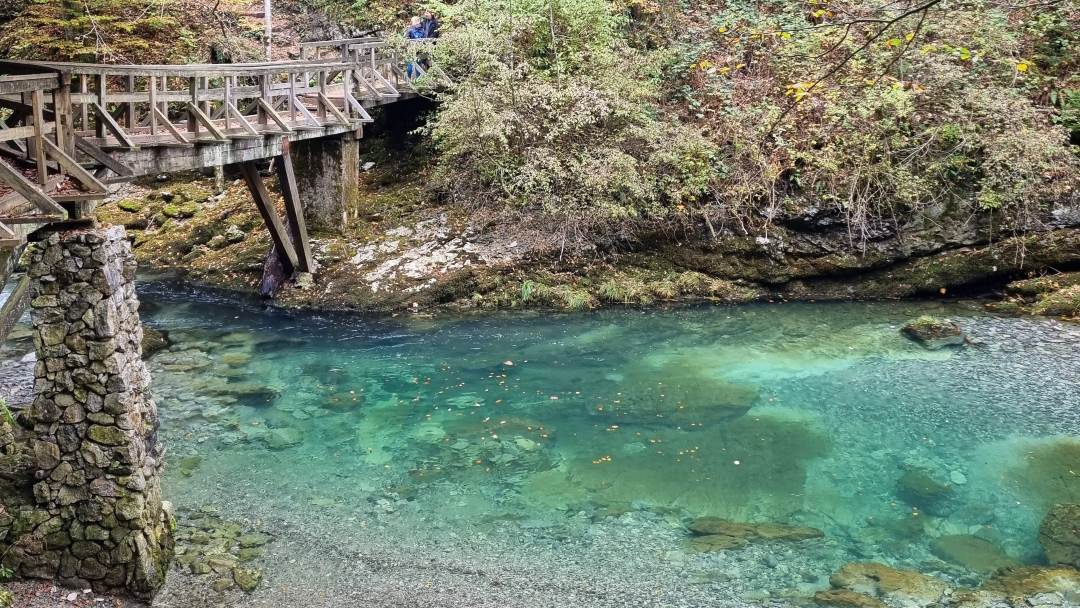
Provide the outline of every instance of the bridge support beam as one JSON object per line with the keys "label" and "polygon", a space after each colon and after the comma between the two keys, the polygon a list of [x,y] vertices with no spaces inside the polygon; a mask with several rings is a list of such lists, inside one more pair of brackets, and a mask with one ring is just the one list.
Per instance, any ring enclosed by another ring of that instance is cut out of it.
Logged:
{"label": "bridge support beam", "polygon": [[157,441],[158,416],[150,391],[150,378],[141,356],[142,329],[134,286],[135,263],[123,228],[94,228],[53,233],[35,247],[30,259],[31,311],[37,356],[34,402],[25,415],[33,427],[31,450],[33,477],[32,500],[15,514],[8,541],[22,534],[4,560],[23,576],[54,579],[67,586],[150,597],[162,586],[173,548],[171,516],[162,500],[159,479],[163,463],[163,448]]}
{"label": "bridge support beam", "polygon": [[304,207],[304,214],[309,227],[314,231],[327,232],[339,232],[354,222],[359,217],[359,189],[360,153],[359,138],[354,133],[347,133],[340,136],[290,142],[290,151],[295,168],[297,190]]}

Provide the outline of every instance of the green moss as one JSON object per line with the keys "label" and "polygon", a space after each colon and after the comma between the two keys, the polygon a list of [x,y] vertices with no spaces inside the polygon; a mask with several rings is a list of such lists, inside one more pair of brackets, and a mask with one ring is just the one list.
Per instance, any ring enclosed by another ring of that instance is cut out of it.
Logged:
{"label": "green moss", "polygon": [[1049,293],[1043,296],[1032,308],[1033,314],[1072,317],[1080,317],[1080,284],[1078,284]]}
{"label": "green moss", "polygon": [[1062,273],[1050,275],[1009,283],[1006,288],[1007,292],[1021,296],[1036,297],[1071,286],[1080,285],[1080,272]]}
{"label": "green moss", "polygon": [[138,199],[124,199],[117,202],[117,207],[122,210],[131,213],[138,213],[142,211],[146,203]]}
{"label": "green moss", "polygon": [[184,202],[179,204],[173,203],[167,204],[162,208],[162,212],[166,217],[173,218],[188,218],[192,217],[197,213],[199,208],[197,204],[193,202]]}

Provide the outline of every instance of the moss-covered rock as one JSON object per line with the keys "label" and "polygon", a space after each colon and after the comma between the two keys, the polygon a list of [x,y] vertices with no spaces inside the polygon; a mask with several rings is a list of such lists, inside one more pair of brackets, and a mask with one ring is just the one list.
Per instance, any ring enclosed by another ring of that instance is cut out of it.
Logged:
{"label": "moss-covered rock", "polygon": [[887,604],[876,598],[860,593],[844,589],[830,589],[816,592],[814,596],[815,602],[820,606],[835,608],[889,608]]}
{"label": "moss-covered rock", "polygon": [[1080,285],[1073,285],[1044,295],[1032,307],[1033,314],[1054,316],[1075,317],[1080,316]]}
{"label": "moss-covered rock", "polygon": [[901,330],[904,335],[930,349],[937,349],[949,346],[959,346],[965,342],[965,337],[959,325],[949,319],[939,319],[925,314],[906,324]]}
{"label": "moss-covered rock", "polygon": [[117,202],[117,207],[122,210],[131,213],[139,213],[144,209],[145,205],[144,201],[137,199],[123,199]]}
{"label": "moss-covered rock", "polygon": [[952,495],[952,487],[933,478],[927,471],[920,469],[913,469],[904,473],[898,481],[896,491],[898,496],[910,505],[927,512],[936,514]]}
{"label": "moss-covered rock", "polygon": [[1073,568],[1059,567],[1026,566],[1001,569],[983,584],[983,589],[998,592],[1012,599],[1028,598],[1041,593],[1063,592],[1068,593],[1080,593],[1080,571]]}
{"label": "moss-covered rock", "polygon": [[1039,277],[1011,282],[1006,287],[1006,293],[1031,298],[1036,297],[1071,286],[1080,285],[1080,271],[1079,272],[1065,273],[1052,274]]}
{"label": "moss-covered rock", "polygon": [[199,208],[197,204],[193,202],[185,202],[181,203],[171,203],[167,204],[162,207],[162,213],[165,217],[172,218],[179,218],[181,219],[193,217],[198,212]]}
{"label": "moss-covered rock", "polygon": [[1044,549],[1047,559],[1051,564],[1064,565],[1080,568],[1080,504],[1059,504],[1053,506],[1044,518],[1039,529],[1039,540]]}
{"label": "moss-covered rock", "polygon": [[233,578],[237,586],[242,590],[249,593],[255,590],[261,581],[262,575],[260,570],[252,568],[241,567],[233,570]]}
{"label": "moss-covered rock", "polygon": [[931,543],[931,550],[938,557],[946,561],[954,563],[976,572],[988,573],[993,572],[1000,568],[1019,565],[1015,560],[1011,558],[998,547],[989,541],[972,535],[948,535],[934,539]]}
{"label": "moss-covered rock", "polygon": [[848,563],[831,576],[830,583],[834,588],[852,591],[882,600],[889,604],[926,607],[939,605],[949,586],[943,581],[914,571],[894,568],[878,563],[866,562],[864,563]]}
{"label": "moss-covered rock", "polygon": [[770,522],[760,523],[743,523],[715,517],[701,517],[691,522],[687,528],[695,535],[691,540],[691,547],[699,551],[718,551],[739,548],[755,541],[798,541],[823,538],[825,533],[815,528]]}
{"label": "moss-covered rock", "polygon": [[143,325],[143,336],[142,345],[143,357],[147,358],[158,352],[167,349],[171,344],[167,332],[149,326]]}

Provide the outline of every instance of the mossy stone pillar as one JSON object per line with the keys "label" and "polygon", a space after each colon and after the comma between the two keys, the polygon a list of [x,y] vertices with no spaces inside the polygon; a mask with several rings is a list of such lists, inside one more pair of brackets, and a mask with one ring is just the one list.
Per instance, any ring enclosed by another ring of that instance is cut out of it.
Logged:
{"label": "mossy stone pillar", "polygon": [[32,320],[37,353],[35,398],[27,413],[33,426],[34,503],[42,522],[35,527],[34,536],[41,540],[41,550],[29,568],[21,568],[23,575],[52,578],[65,585],[150,598],[162,584],[173,551],[172,518],[162,501],[159,479],[163,463],[163,448],[157,441],[158,416],[150,391],[150,378],[141,356],[142,331],[134,282],[135,262],[123,227],[76,230],[51,234],[33,250],[30,263]]}
{"label": "mossy stone pillar", "polygon": [[347,133],[337,137],[330,137],[290,142],[290,151],[296,177],[298,193],[304,209],[305,220],[309,230],[321,232],[338,232],[355,222],[359,215],[360,141],[354,133]]}

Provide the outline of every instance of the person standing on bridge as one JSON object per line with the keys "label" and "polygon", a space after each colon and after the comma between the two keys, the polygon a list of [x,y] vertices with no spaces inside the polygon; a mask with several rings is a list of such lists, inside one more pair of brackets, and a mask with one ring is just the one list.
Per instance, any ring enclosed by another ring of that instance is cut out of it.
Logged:
{"label": "person standing on bridge", "polygon": [[439,33],[440,22],[431,10],[426,10],[423,14],[422,25],[425,36],[423,37],[430,39],[435,39],[439,38],[440,32]]}
{"label": "person standing on bridge", "polygon": [[[423,20],[418,15],[411,18],[410,26],[406,29],[405,34],[407,41],[420,40],[426,38],[426,35]],[[407,77],[411,79],[419,75],[419,69],[415,61],[410,61],[406,68]]]}

